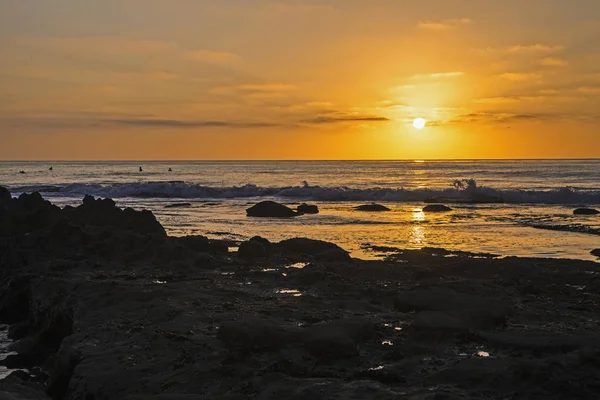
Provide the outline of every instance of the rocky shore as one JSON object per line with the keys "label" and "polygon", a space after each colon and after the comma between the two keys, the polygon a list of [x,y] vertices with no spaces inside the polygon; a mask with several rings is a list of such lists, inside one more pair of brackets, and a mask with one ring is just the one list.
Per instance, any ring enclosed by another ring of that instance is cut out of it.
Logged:
{"label": "rocky shore", "polygon": [[[0,383],[0,399],[221,399],[226,400],[249,399],[600,399],[600,263],[549,259],[500,258],[434,249],[415,251],[373,248],[388,255],[384,261],[355,260],[335,244],[300,238],[276,243],[257,237],[241,244],[210,240],[201,236],[169,237],[150,212],[118,209],[112,201],[86,197],[80,207],[57,208],[35,193],[14,199],[0,187],[0,324],[10,324],[13,354],[0,362],[8,367],[27,369],[31,373],[15,372]],[[228,249],[239,244],[239,252]]]}

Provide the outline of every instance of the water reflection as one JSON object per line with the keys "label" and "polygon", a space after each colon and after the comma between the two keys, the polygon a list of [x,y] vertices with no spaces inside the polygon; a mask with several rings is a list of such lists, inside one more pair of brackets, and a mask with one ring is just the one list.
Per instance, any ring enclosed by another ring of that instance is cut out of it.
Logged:
{"label": "water reflection", "polygon": [[425,213],[421,210],[423,209],[413,209],[412,212],[413,212],[412,217],[412,221],[418,222],[422,222],[425,221]]}
{"label": "water reflection", "polygon": [[421,226],[416,226],[412,227],[409,233],[409,242],[414,245],[418,246],[422,246],[425,240],[425,234],[426,236],[425,228]]}

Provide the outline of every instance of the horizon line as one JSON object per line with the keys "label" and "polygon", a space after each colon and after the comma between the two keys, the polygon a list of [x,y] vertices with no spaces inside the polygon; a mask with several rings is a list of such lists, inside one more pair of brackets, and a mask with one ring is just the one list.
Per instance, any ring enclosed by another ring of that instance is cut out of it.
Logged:
{"label": "horizon line", "polygon": [[175,162],[269,162],[341,162],[354,161],[359,162],[370,161],[374,162],[391,161],[466,161],[538,161],[567,160],[600,160],[600,157],[540,157],[538,158],[421,158],[387,159],[290,159],[1,159],[0,163],[4,163],[23,162],[27,163],[36,162]]}

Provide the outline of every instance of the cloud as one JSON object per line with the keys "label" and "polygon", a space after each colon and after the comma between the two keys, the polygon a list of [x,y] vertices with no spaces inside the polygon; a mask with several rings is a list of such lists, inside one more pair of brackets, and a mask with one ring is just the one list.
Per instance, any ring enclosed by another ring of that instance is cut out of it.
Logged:
{"label": "cloud", "polygon": [[296,90],[298,86],[288,84],[278,83],[260,83],[258,84],[243,84],[235,86],[232,88],[238,91],[247,92],[286,92]]}
{"label": "cloud", "polygon": [[174,80],[179,78],[179,75],[172,73],[163,71],[159,71],[157,72],[150,72],[145,74],[146,77],[151,80],[156,80],[160,81],[169,80]]}
{"label": "cloud", "polygon": [[436,31],[441,31],[445,30],[454,29],[458,27],[470,24],[473,20],[466,18],[460,18],[456,19],[450,19],[438,21],[430,21],[428,20],[424,21],[420,21],[417,25],[419,29],[431,30]]}
{"label": "cloud", "polygon": [[514,81],[522,82],[525,81],[538,80],[541,78],[541,74],[537,73],[512,72],[506,72],[508,73],[501,74],[500,77],[507,80]]}
{"label": "cloud", "polygon": [[[415,79],[439,79],[457,77],[462,76],[465,74],[462,72],[458,71],[454,71],[452,72],[437,73],[427,74],[421,74],[413,75],[412,78]],[[413,86],[409,85],[405,85],[404,88],[410,88]]]}
{"label": "cloud", "polygon": [[201,50],[194,50],[186,53],[186,58],[196,61],[217,64],[229,64],[238,61],[241,57],[236,54],[228,52],[219,51]]}
{"label": "cloud", "polygon": [[283,126],[281,124],[259,121],[236,121],[214,120],[189,120],[169,119],[136,117],[102,118],[85,118],[82,116],[73,118],[49,117],[32,117],[0,118],[0,125],[12,127],[22,127],[42,129],[60,129],[102,127],[129,127],[152,128],[191,129],[214,128],[237,128],[241,129],[254,128],[266,128]]}
{"label": "cloud", "polygon": [[512,46],[507,49],[509,52],[516,53],[549,53],[562,51],[565,46],[559,45],[531,44],[533,45],[518,45]]}
{"label": "cloud", "polygon": [[577,87],[577,91],[581,93],[588,94],[600,94],[600,86],[583,86],[578,88]]}
{"label": "cloud", "polygon": [[558,57],[547,57],[541,60],[541,65],[545,66],[554,67],[558,67],[565,66],[569,63],[565,59]]}
{"label": "cloud", "polygon": [[516,97],[507,97],[499,96],[501,97],[497,97],[483,98],[475,100],[475,103],[482,104],[506,104],[515,103],[520,101],[520,98]]}
{"label": "cloud", "polygon": [[329,124],[345,122],[387,122],[391,120],[386,117],[381,116],[369,115],[349,114],[337,112],[337,113],[326,114],[303,120],[302,123],[315,124]]}

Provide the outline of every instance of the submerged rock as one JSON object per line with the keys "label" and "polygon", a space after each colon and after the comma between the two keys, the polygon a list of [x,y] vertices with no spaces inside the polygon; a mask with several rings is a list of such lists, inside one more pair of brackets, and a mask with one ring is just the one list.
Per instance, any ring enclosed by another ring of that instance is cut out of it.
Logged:
{"label": "submerged rock", "polygon": [[425,206],[422,211],[425,212],[447,212],[452,210],[453,209],[449,207],[441,204],[431,204],[426,206]]}
{"label": "submerged rock", "polygon": [[374,204],[360,205],[354,208],[358,211],[371,212],[383,212],[390,211],[392,210],[387,207],[379,204],[373,203]]}
{"label": "submerged rock", "polygon": [[318,214],[319,210],[317,205],[313,205],[305,204],[306,203],[299,205],[297,208],[297,212],[303,214]]}
{"label": "submerged rock", "polygon": [[164,207],[166,208],[181,208],[190,207],[193,205],[190,203],[172,203],[174,204],[169,204]]}
{"label": "submerged rock", "polygon": [[0,206],[2,206],[11,202],[12,199],[11,194],[5,187],[0,186]]}
{"label": "submerged rock", "polygon": [[574,215],[595,215],[600,214],[600,211],[595,209],[587,208],[577,208],[579,209],[575,209],[573,212]]}
{"label": "submerged rock", "polygon": [[287,206],[271,201],[264,201],[254,205],[246,210],[247,216],[254,217],[265,217],[284,218],[288,218],[293,217],[299,214]]}

